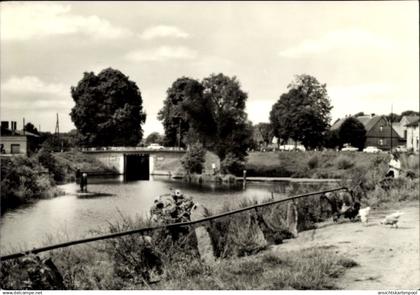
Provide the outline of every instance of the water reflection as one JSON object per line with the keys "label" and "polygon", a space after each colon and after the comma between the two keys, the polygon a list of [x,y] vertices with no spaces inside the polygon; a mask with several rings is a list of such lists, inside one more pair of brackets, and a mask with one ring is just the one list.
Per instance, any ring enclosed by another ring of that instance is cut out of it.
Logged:
{"label": "water reflection", "polygon": [[21,248],[26,249],[52,242],[46,241],[48,234],[57,242],[59,236],[65,236],[64,240],[80,238],[91,235],[91,230],[106,230],[109,224],[121,220],[121,215],[132,218],[139,216],[147,216],[155,198],[160,195],[168,193],[171,188],[181,190],[184,194],[192,196],[194,200],[215,211],[220,210],[226,203],[236,203],[241,200],[246,199],[264,200],[271,197],[271,192],[282,185],[267,183],[248,183],[246,189],[242,189],[242,184],[235,185],[199,184],[189,184],[172,180],[166,177],[155,177],[149,181],[136,181],[124,182],[122,177],[91,178],[88,183],[88,191],[113,195],[109,196],[90,198],[82,198],[77,196],[79,187],[75,182],[59,186],[66,194],[52,199],[40,200],[30,205],[6,212],[0,220],[0,231],[1,235],[0,250]]}

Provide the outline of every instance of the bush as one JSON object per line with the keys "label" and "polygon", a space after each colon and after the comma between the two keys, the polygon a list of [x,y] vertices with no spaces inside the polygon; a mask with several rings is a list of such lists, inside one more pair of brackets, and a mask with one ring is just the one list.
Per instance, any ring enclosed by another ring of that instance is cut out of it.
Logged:
{"label": "bush", "polygon": [[66,174],[64,169],[63,168],[58,162],[50,150],[44,147],[38,152],[37,156],[39,163],[43,166],[48,169],[49,173],[51,173],[53,177],[54,181],[60,182],[64,182]]}
{"label": "bush", "polygon": [[245,167],[245,162],[235,155],[231,153],[228,153],[225,158],[221,163],[221,170],[223,174],[228,174],[241,175]]}
{"label": "bush", "polygon": [[205,155],[206,152],[203,147],[201,143],[196,143],[192,145],[191,145],[189,149],[183,157],[181,161],[182,165],[188,173],[202,173],[203,167],[204,169]]}
{"label": "bush", "polygon": [[345,156],[339,156],[336,160],[336,167],[339,169],[348,169],[352,167],[353,167],[354,163],[353,162],[349,157]]}
{"label": "bush", "polygon": [[29,202],[33,199],[51,196],[52,184],[48,176],[43,173],[43,168],[35,159],[20,156],[7,159],[1,159],[1,209],[3,213],[7,208],[15,207],[21,204]]}
{"label": "bush", "polygon": [[318,159],[317,155],[313,155],[308,161],[307,163],[309,168],[312,169],[313,169],[317,168],[319,163],[319,159]]}

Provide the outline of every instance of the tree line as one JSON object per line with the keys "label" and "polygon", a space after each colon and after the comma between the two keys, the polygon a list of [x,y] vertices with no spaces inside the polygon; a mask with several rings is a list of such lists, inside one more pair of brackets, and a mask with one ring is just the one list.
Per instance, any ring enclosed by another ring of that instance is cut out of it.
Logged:
{"label": "tree line", "polygon": [[[245,109],[248,96],[242,88],[238,79],[221,74],[212,74],[200,80],[185,77],[177,78],[167,90],[163,105],[158,114],[158,119],[163,123],[164,135],[152,133],[145,142],[160,142],[166,146],[192,147],[211,151],[218,155],[221,161],[232,166],[244,160],[249,149],[256,145],[253,136],[255,129],[259,131],[265,143],[269,144],[272,136],[276,136],[281,144],[291,140],[302,143],[307,149],[340,146],[346,140],[358,147],[362,146],[366,132],[362,123],[351,117],[343,124],[338,132],[330,132],[330,112],[332,108],[325,84],[320,83],[315,77],[305,74],[297,75],[287,88],[287,92],[283,93],[273,105],[269,117],[269,123],[261,123],[255,126],[249,121]],[[77,129],[77,140],[81,146],[136,146],[143,138],[142,124],[146,121],[146,113],[143,107],[143,101],[139,87],[120,71],[108,67],[96,75],[92,72],[85,73],[77,85],[71,88],[71,95],[75,103],[70,115]],[[195,151],[196,156],[203,154]]]}

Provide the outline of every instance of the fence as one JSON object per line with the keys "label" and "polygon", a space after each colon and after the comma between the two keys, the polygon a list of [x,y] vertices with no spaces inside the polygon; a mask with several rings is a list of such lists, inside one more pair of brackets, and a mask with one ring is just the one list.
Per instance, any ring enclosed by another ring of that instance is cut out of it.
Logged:
{"label": "fence", "polygon": [[291,197],[255,205],[250,206],[235,210],[226,212],[201,219],[193,221],[169,224],[137,229],[121,232],[109,234],[88,238],[66,242],[48,246],[37,248],[30,250],[7,255],[0,257],[0,261],[2,261],[19,258],[31,254],[37,254],[39,253],[80,244],[119,237],[134,234],[148,233],[155,230],[193,225],[227,216],[251,210],[297,199],[317,195],[321,195],[330,192],[340,191],[342,190],[349,191],[348,187],[342,187],[333,189],[303,194]]}

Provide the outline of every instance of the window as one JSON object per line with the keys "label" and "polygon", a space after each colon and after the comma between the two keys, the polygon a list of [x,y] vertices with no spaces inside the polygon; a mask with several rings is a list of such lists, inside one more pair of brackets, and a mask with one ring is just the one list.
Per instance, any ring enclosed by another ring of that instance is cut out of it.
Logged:
{"label": "window", "polygon": [[384,140],[383,139],[379,139],[378,143],[380,144],[378,145],[382,145],[380,146],[384,145]]}
{"label": "window", "polygon": [[383,126],[381,124],[380,129],[381,133],[383,130]]}
{"label": "window", "polygon": [[11,144],[11,154],[19,154],[20,152],[20,144]]}

